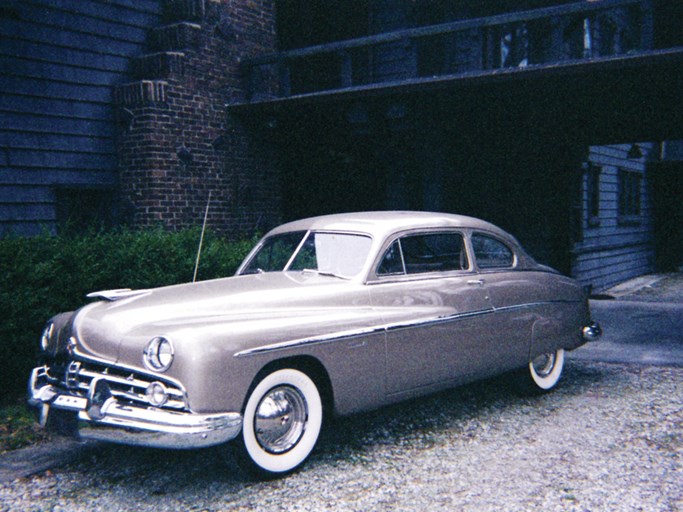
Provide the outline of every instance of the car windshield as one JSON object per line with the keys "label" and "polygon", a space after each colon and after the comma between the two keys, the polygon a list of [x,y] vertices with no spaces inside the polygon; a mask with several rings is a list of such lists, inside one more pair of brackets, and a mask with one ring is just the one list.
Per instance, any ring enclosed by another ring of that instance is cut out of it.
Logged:
{"label": "car windshield", "polygon": [[292,232],[270,236],[263,241],[258,249],[243,268],[240,274],[250,274],[266,272],[291,271],[307,271],[344,278],[352,278],[357,276],[362,270],[367,259],[371,244],[371,237],[363,235],[327,232],[312,232]]}

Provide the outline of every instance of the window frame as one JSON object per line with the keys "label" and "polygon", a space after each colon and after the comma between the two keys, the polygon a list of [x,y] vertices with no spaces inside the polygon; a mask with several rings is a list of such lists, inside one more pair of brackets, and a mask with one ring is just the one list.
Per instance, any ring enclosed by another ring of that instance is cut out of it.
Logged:
{"label": "window frame", "polygon": [[600,226],[601,191],[600,188],[602,171],[602,167],[593,163],[589,163],[586,167],[585,174],[585,181],[586,199],[585,206],[587,227],[590,228]]}
{"label": "window frame", "polygon": [[617,173],[617,216],[619,225],[629,225],[638,224],[642,218],[643,182],[643,173],[632,169],[618,168]]}
{"label": "window frame", "polygon": [[[471,262],[478,273],[509,271],[513,270],[519,265],[519,258],[517,252],[511,244],[501,239],[500,237],[485,231],[476,230],[471,233],[469,238],[469,242],[471,246],[471,251],[472,262]],[[508,266],[481,267],[475,251],[474,242],[474,238],[478,236],[488,238],[500,243],[502,245],[509,250],[512,257],[512,263]]]}
{"label": "window frame", "polygon": [[[372,274],[369,276],[368,283],[392,282],[397,280],[405,281],[440,278],[466,274],[471,274],[475,272],[472,256],[468,240],[468,235],[465,229],[450,229],[437,228],[433,229],[420,229],[397,233],[390,237],[379,252],[376,260],[372,267]],[[401,240],[409,237],[422,236],[428,236],[430,235],[456,235],[460,237],[462,242],[462,249],[467,260],[467,268],[463,269],[441,270],[435,270],[424,272],[407,273],[407,269]],[[379,268],[391,247],[398,242],[403,269],[403,273],[396,273],[380,274]]]}

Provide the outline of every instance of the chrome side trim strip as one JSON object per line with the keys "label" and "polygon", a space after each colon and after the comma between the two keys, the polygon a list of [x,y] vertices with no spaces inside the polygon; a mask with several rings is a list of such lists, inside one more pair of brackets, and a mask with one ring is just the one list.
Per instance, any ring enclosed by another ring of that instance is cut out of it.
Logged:
{"label": "chrome side trim strip", "polygon": [[271,344],[245,350],[235,353],[233,357],[238,358],[276,350],[281,350],[304,345],[327,343],[341,339],[349,339],[360,336],[373,334],[378,332],[382,332],[386,330],[386,326],[377,326],[352,330],[336,332],[314,337],[304,338]]}
{"label": "chrome side trim strip", "polygon": [[445,316],[411,321],[393,323],[376,326],[336,332],[313,337],[303,338],[270,344],[245,350],[235,353],[233,357],[237,358],[260,354],[267,352],[288,349],[308,345],[321,344],[344,339],[351,339],[355,337],[374,334],[380,332],[389,332],[397,330],[429,325],[432,324],[436,325],[484,315],[530,308],[553,304],[572,303],[576,301],[555,300],[557,301],[546,301],[517,305],[479,310],[463,313],[457,313]]}

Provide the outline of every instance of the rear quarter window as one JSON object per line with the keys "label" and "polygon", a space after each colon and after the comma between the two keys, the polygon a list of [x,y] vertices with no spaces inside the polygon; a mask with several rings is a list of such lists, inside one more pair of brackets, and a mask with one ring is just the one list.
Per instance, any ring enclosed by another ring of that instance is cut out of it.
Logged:
{"label": "rear quarter window", "polygon": [[483,269],[511,268],[514,264],[514,253],[506,244],[499,240],[490,236],[481,234],[472,234],[472,245],[476,261],[478,268]]}

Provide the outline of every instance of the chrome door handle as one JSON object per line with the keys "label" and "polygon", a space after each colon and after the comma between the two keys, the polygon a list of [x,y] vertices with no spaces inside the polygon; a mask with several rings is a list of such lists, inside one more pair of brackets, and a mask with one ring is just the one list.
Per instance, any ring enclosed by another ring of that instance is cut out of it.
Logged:
{"label": "chrome door handle", "polygon": [[482,279],[472,279],[474,280],[469,280],[467,281],[467,285],[472,285],[472,286],[476,285],[479,286],[483,286],[484,284],[484,280]]}

